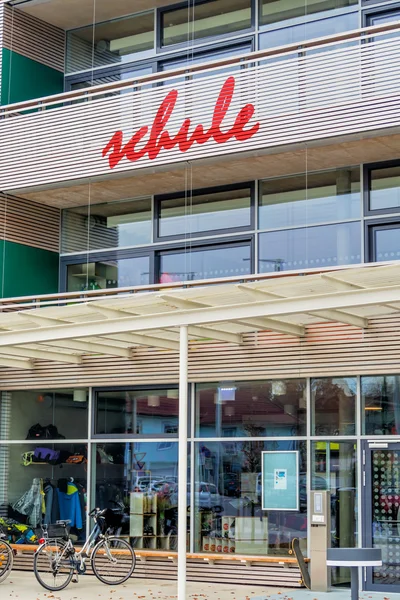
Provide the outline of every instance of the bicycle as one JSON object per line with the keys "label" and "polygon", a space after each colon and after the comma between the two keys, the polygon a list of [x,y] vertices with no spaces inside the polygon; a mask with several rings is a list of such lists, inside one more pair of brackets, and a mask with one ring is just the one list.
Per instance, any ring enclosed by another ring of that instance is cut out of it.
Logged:
{"label": "bicycle", "polygon": [[14,553],[11,547],[5,538],[6,538],[5,534],[0,531],[0,583],[4,581],[8,577],[12,570],[13,566],[14,557]]}
{"label": "bicycle", "polygon": [[57,521],[56,525],[43,526],[43,538],[39,540],[40,545],[34,556],[34,571],[37,581],[46,589],[50,591],[60,591],[69,585],[75,575],[74,582],[78,582],[79,576],[86,572],[86,563],[89,559],[94,574],[101,582],[107,585],[121,585],[131,577],[136,565],[136,559],[134,551],[127,541],[111,534],[113,528],[117,526],[115,522],[115,512],[110,509],[101,510],[97,508],[90,511],[89,516],[93,518],[95,526],[79,552],[77,552],[69,535],[68,529],[69,521]]}

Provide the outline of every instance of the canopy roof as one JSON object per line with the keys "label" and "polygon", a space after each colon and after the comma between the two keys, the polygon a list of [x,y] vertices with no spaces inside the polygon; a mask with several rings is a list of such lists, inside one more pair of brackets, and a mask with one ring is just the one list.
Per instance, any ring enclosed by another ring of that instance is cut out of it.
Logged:
{"label": "canopy roof", "polygon": [[167,285],[160,286],[154,291],[141,292],[139,287],[135,293],[119,293],[109,296],[80,299],[66,298],[48,302],[43,308],[17,309],[16,305],[3,301],[0,314],[0,365],[14,368],[33,369],[36,359],[79,364],[84,356],[107,355],[134,359],[136,346],[148,346],[177,352],[179,348],[179,326],[187,325],[191,346],[198,340],[219,341],[230,344],[241,344],[243,334],[260,330],[271,330],[290,336],[304,336],[309,325],[322,322],[341,322],[357,328],[368,328],[368,319],[400,312],[400,264],[392,264],[340,269],[328,272],[285,276],[274,274],[270,277],[254,276],[252,281],[229,283],[222,281],[190,283],[190,289],[176,289]]}

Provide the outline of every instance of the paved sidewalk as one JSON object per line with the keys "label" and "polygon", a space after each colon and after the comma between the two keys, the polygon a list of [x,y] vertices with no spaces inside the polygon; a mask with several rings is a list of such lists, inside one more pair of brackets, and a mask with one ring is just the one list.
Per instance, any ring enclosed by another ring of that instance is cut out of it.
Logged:
{"label": "paved sidewalk", "polygon": [[[64,591],[53,593],[45,590],[37,582],[33,573],[13,572],[5,582],[0,584],[0,600],[132,600],[176,600],[176,582],[135,579],[122,586],[105,586],[91,576],[85,576],[81,577],[78,584],[71,583]],[[205,584],[189,582],[187,600],[350,600],[350,590],[345,589],[324,593],[311,592],[305,589],[297,589],[264,587],[248,585],[236,586],[212,584]],[[388,594],[364,593],[360,595],[360,600],[400,600],[400,594]]]}

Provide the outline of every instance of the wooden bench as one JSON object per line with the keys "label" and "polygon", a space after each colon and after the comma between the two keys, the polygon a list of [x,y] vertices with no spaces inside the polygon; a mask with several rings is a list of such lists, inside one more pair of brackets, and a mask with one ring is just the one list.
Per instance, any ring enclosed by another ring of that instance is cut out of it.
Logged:
{"label": "wooden bench", "polygon": [[[251,582],[255,585],[265,585],[295,587],[303,587],[300,570],[296,558],[291,556],[246,555],[215,553],[187,553],[187,576],[189,581],[206,581],[210,583],[234,583],[241,584]],[[177,551],[142,549],[136,549],[135,553],[137,558],[137,566],[134,573],[134,577],[141,578],[166,579],[177,579],[177,569],[178,555]],[[15,559],[15,569],[26,570],[32,570],[33,555],[39,546],[12,544],[17,553]],[[310,559],[305,559],[307,563]]]}

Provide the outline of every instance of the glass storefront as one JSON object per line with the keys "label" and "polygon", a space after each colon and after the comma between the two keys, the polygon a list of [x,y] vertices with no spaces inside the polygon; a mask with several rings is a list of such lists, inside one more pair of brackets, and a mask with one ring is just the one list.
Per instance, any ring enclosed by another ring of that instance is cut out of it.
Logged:
{"label": "glass storefront", "polygon": [[[359,539],[358,485],[361,453],[373,436],[392,436],[391,443],[398,434],[398,415],[400,403],[400,375],[361,376],[335,377],[201,383],[193,386],[189,412],[187,514],[187,549],[193,552],[253,555],[287,555],[291,540],[298,536],[303,553],[307,552],[309,489],[330,490],[332,547],[356,547]],[[86,512],[95,505],[116,510],[122,517],[118,532],[138,549],[175,550],[177,545],[179,479],[178,472],[179,393],[176,385],[98,389],[89,394],[86,389],[24,390],[0,393],[0,525],[5,526],[10,540],[20,543],[34,543],[40,533],[40,524],[68,517],[73,521],[72,533],[77,541],[83,539],[89,524]],[[263,509],[263,452],[281,453],[298,452],[298,510]],[[345,569],[333,569],[333,584],[348,584],[349,572]],[[387,553],[384,573],[390,573],[389,545]],[[384,515],[380,508],[374,518],[380,524]],[[371,535],[379,536],[377,524]]]}

